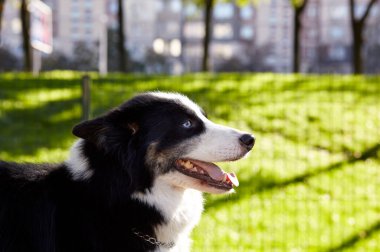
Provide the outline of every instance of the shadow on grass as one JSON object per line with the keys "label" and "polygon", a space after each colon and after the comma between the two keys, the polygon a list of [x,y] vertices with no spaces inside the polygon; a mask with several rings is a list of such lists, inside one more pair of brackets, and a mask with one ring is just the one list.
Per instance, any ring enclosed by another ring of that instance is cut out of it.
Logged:
{"label": "shadow on grass", "polygon": [[[33,155],[37,153],[38,149],[43,148],[57,148],[62,147],[62,143],[71,137],[71,129],[75,123],[79,122],[80,118],[75,112],[75,106],[79,106],[80,102],[78,98],[70,98],[72,99],[59,100],[48,102],[39,107],[26,109],[11,109],[2,113],[0,117],[1,132],[0,137],[0,150],[13,156],[22,155]],[[61,117],[58,116],[67,114]]]}
{"label": "shadow on grass", "polygon": [[228,198],[218,198],[211,200],[207,202],[205,208],[206,210],[212,208],[217,207],[222,204],[227,202],[236,201],[248,195],[252,195],[253,194],[271,190],[284,188],[288,186],[297,184],[302,183],[306,183],[308,179],[315,177],[319,175],[337,170],[342,168],[346,164],[354,163],[360,161],[364,161],[370,158],[378,158],[378,153],[380,150],[380,144],[376,144],[363,152],[358,156],[353,156],[347,159],[316,170],[311,171],[284,181],[279,181],[273,177],[264,177],[260,174],[255,175],[246,180],[241,181],[239,186],[238,193]]}
{"label": "shadow on grass", "polygon": [[342,251],[353,246],[359,242],[370,238],[376,233],[380,231],[380,220],[376,222],[369,226],[365,229],[349,237],[340,244],[338,246],[325,250],[325,252],[335,252]]}

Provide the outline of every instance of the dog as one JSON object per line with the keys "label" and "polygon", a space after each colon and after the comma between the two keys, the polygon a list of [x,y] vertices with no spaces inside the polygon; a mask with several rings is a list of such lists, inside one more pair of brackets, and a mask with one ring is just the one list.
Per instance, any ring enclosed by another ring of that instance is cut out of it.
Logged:
{"label": "dog", "polygon": [[255,141],[253,135],[211,122],[201,108],[185,96],[175,93],[149,92],[140,94],[102,116],[80,123],[73,128],[73,134],[80,139],[72,146],[68,160],[60,164],[39,164],[0,162],[0,252],[30,252],[143,251],[189,251],[191,245],[190,234],[195,225],[199,222],[203,208],[202,192],[220,194],[232,192],[234,187],[239,185],[235,174],[226,172],[212,162],[234,161],[244,157],[253,148]]}

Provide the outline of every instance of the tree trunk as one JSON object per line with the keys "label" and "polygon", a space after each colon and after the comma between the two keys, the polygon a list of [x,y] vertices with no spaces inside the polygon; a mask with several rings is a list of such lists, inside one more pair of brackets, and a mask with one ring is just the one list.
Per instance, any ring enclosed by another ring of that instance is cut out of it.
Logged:
{"label": "tree trunk", "polygon": [[350,10],[350,15],[352,30],[352,69],[354,74],[361,74],[363,71],[362,47],[363,43],[363,32],[365,27],[365,23],[369,15],[370,11],[377,0],[370,0],[364,12],[363,16],[358,19],[355,16],[355,4],[354,0],[349,0]]}
{"label": "tree trunk", "polygon": [[363,72],[362,63],[362,55],[361,51],[363,39],[362,36],[362,30],[363,30],[357,22],[353,27],[352,32],[353,43],[352,46],[352,61],[353,73],[356,74],[360,74]]}
{"label": "tree trunk", "polygon": [[124,20],[124,11],[123,0],[118,0],[118,22],[119,26],[118,33],[118,37],[119,57],[119,70],[123,72],[127,72],[127,66],[126,53],[125,46],[126,38],[125,40]]}
{"label": "tree trunk", "polygon": [[301,31],[300,9],[296,7],[295,9],[294,18],[294,22],[293,45],[293,73],[299,73],[300,63],[300,29]]}
{"label": "tree trunk", "polygon": [[301,61],[300,58],[301,40],[301,36],[300,36],[302,28],[302,19],[301,21],[302,14],[305,9],[306,5],[307,7],[308,0],[304,0],[301,5],[295,6],[294,7],[294,25],[293,42],[294,40],[293,49],[293,63],[292,65],[293,69],[293,73],[299,73],[300,69],[300,65]]}
{"label": "tree trunk", "polygon": [[211,25],[212,19],[212,13],[214,2],[214,0],[205,0],[205,14],[204,25],[205,33],[203,43],[203,50],[202,67],[202,71],[207,73],[210,69],[209,56],[209,50],[212,30],[211,29],[212,23]]}
{"label": "tree trunk", "polygon": [[30,42],[30,17],[29,13],[27,9],[28,8],[28,4],[27,0],[22,0],[21,4],[20,13],[22,28],[23,49],[24,55],[24,70],[29,72],[32,71],[32,50]]}

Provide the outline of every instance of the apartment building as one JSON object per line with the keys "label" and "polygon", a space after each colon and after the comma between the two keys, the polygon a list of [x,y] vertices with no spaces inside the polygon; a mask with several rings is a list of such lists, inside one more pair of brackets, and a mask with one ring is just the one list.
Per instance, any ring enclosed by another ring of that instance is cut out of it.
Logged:
{"label": "apartment building", "polygon": [[[72,56],[75,46],[80,42],[84,42],[89,48],[96,48],[102,29],[106,24],[102,18],[104,14],[105,5],[103,0],[45,0],[44,2],[52,8],[53,16],[53,51],[60,52],[68,56]],[[5,7],[2,32],[2,44],[18,56],[22,56],[21,33],[21,22],[19,18],[19,1],[11,0],[5,1]]]}
{"label": "apartment building", "polygon": [[[210,60],[212,69],[219,70],[234,71],[234,67],[241,68],[248,70],[252,60],[255,35],[255,11],[252,5],[248,5],[241,8],[232,3],[219,3],[214,6],[212,25],[212,34],[210,44]],[[203,11],[199,9],[194,5],[190,4],[184,7],[183,35],[184,61],[184,66],[187,71],[199,71],[201,67],[201,59],[203,55],[203,40],[204,34]]]}
{"label": "apartment building", "polygon": [[[242,70],[290,72],[292,68],[293,42],[293,19],[294,11],[289,0],[267,0],[255,5],[238,6],[232,2],[219,2],[213,7],[212,36],[210,46],[210,58],[212,69],[229,71]],[[179,0],[124,0],[126,45],[131,59],[148,65],[146,56],[152,54],[159,55],[174,73],[200,70],[203,51],[204,23],[203,22],[204,10],[193,4]],[[352,42],[348,0],[309,0],[302,18],[303,28],[301,34],[301,72],[322,72],[351,73],[351,48]],[[53,9],[53,52],[59,52],[71,57],[80,41],[97,53],[100,39],[104,38],[106,27],[116,30],[118,26],[117,12],[118,8],[117,0],[43,0]],[[1,39],[2,46],[9,48],[16,56],[22,56],[21,35],[21,23],[19,19],[19,0],[6,0]],[[379,35],[380,29],[380,4],[376,3],[366,24],[364,53],[366,66],[370,68],[379,61],[376,53],[380,47]],[[355,0],[358,4],[356,12],[359,16],[366,7],[367,0]],[[107,20],[103,19],[106,14]]]}
{"label": "apartment building", "polygon": [[[309,0],[309,3],[305,10],[303,18],[303,28],[301,42],[302,47],[301,60],[301,71],[306,72],[333,73],[349,73],[352,71],[351,60],[352,54],[351,50],[352,46],[352,31],[349,6],[347,0],[337,0],[333,1],[325,0]],[[364,35],[365,45],[362,52],[372,51],[374,47],[380,46],[379,38],[380,16],[380,4],[375,4],[372,9],[370,15],[367,20]],[[355,12],[357,16],[362,16],[366,7],[368,2],[364,0],[357,0]],[[374,55],[370,53],[363,53],[363,62],[376,60],[380,55]],[[369,64],[366,68],[371,68]]]}
{"label": "apartment building", "polygon": [[96,49],[100,36],[102,36],[101,32],[103,32],[106,24],[104,19],[105,15],[105,2],[102,0],[46,0],[45,2],[52,7],[53,13],[53,36],[54,50],[61,52],[69,56],[73,54],[75,48],[79,42],[83,43],[90,48]]}
{"label": "apartment building", "polygon": [[278,72],[290,72],[292,68],[292,58],[293,36],[293,9],[288,0],[272,0],[268,1],[261,1],[257,7],[257,17],[255,25],[256,29],[256,50],[258,55],[261,54],[259,59],[266,68],[263,70],[268,70]]}
{"label": "apartment building", "polygon": [[5,2],[2,23],[0,41],[0,45],[8,50],[16,56],[21,57],[22,53],[21,25],[21,22],[19,16],[19,7],[20,5],[18,1],[14,0],[9,0]]}

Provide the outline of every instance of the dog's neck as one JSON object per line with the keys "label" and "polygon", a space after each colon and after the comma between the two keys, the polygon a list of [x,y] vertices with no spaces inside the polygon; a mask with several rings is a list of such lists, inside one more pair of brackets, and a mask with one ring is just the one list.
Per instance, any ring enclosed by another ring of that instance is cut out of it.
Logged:
{"label": "dog's neck", "polygon": [[[189,251],[191,243],[189,236],[195,225],[199,222],[201,214],[203,210],[203,198],[201,192],[193,189],[186,189],[175,186],[169,182],[178,178],[175,174],[169,173],[157,177],[152,188],[145,193],[137,192],[132,195],[133,198],[155,208],[161,213],[165,220],[164,223],[155,227],[155,235],[158,241],[167,243],[174,242],[175,246],[169,251]],[[93,170],[89,169],[88,161],[82,151],[83,140],[79,140],[73,145],[69,159],[65,163],[74,180],[87,180],[92,178]],[[165,251],[165,248],[159,248],[159,251]]]}
{"label": "dog's neck", "polygon": [[[191,243],[189,236],[195,225],[199,222],[201,214],[203,210],[203,198],[201,192],[191,189],[184,189],[168,184],[165,176],[171,176],[168,174],[157,178],[154,185],[150,191],[145,193],[135,193],[132,197],[136,199],[156,208],[164,216],[165,222],[155,228],[156,238],[161,242],[175,242],[175,247],[169,251],[189,251]],[[160,248],[159,251],[165,251],[165,248]]]}

